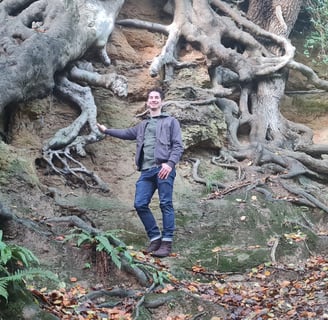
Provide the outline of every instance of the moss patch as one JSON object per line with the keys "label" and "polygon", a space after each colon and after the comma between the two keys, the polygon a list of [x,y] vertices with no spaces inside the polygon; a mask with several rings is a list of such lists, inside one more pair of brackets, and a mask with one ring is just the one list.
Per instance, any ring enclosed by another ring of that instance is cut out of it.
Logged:
{"label": "moss patch", "polygon": [[[175,248],[177,253],[184,252],[173,262],[190,271],[193,265],[200,265],[209,270],[223,272],[243,272],[257,265],[271,260],[272,241],[280,238],[276,258],[287,256],[298,251],[298,254],[306,257],[309,253],[305,246],[315,247],[316,237],[310,232],[302,227],[303,223],[302,219],[308,212],[303,212],[301,208],[296,207],[284,202],[266,202],[262,198],[249,195],[246,200],[243,194],[239,196],[230,196],[223,200],[205,201],[203,211],[185,216],[177,216],[178,232]],[[306,245],[301,239],[286,241],[288,235],[296,232],[301,231],[306,237]],[[185,276],[184,272],[178,271],[181,275]],[[306,219],[312,220],[309,214]]]}
{"label": "moss patch", "polygon": [[11,179],[14,178],[18,180],[22,180],[30,186],[35,186],[39,184],[39,181],[36,172],[32,163],[26,156],[24,157],[19,154],[15,149],[9,146],[2,142],[0,142],[0,185],[6,185],[11,184]]}

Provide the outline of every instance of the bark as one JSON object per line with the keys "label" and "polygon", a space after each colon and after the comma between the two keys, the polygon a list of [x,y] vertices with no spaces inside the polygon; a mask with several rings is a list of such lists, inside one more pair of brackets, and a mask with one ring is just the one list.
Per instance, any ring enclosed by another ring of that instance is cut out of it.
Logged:
{"label": "bark", "polygon": [[269,31],[273,32],[276,34],[288,37],[297,19],[303,1],[297,0],[282,1],[274,0],[265,0],[263,1],[249,0],[249,4],[247,12],[247,16],[250,20],[258,25],[262,28]]}
{"label": "bark", "polygon": [[124,1],[120,0],[106,1],[88,1],[78,0],[74,1],[20,0],[5,0],[0,3],[0,17],[2,24],[0,31],[0,65],[2,77],[0,83],[0,112],[4,109],[8,104],[45,95],[51,91],[55,85],[54,73],[64,70],[68,63],[81,58],[87,50],[94,46],[102,52],[109,36],[113,28],[115,19]]}

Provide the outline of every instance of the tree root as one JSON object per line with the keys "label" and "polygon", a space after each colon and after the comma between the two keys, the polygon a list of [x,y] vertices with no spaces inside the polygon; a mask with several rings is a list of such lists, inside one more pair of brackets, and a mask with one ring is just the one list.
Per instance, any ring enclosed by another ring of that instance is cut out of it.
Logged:
{"label": "tree root", "polygon": [[[65,77],[58,77],[57,90],[61,92],[64,96],[70,97],[81,109],[81,114],[71,125],[58,131],[53,138],[48,141],[43,148],[43,158],[49,165],[53,172],[64,176],[73,178],[71,180],[74,184],[74,177],[78,182],[82,182],[86,187],[91,188],[97,187],[104,191],[108,191],[108,186],[95,174],[87,169],[71,155],[72,151],[76,152],[80,156],[86,156],[85,147],[88,144],[93,143],[103,138],[96,125],[96,106],[90,88],[85,88],[77,84],[70,81]],[[79,136],[80,131],[88,121],[91,131],[88,135],[83,136]],[[92,181],[88,183],[86,176]]]}
{"label": "tree root", "polygon": [[315,85],[316,88],[322,89],[326,91],[328,90],[328,81],[326,80],[320,79],[313,70],[313,69],[301,63],[292,60],[292,61],[289,62],[287,66],[291,69],[296,70],[302,73],[311,83]]}
{"label": "tree root", "polygon": [[289,185],[280,181],[281,185],[287,190],[292,193],[297,195],[298,196],[305,198],[308,202],[312,203],[313,206],[318,208],[322,210],[327,213],[328,213],[328,208],[326,205],[310,194],[306,192],[302,189],[296,188]]}
{"label": "tree root", "polygon": [[[131,290],[119,288],[115,288],[111,290],[99,290],[89,293],[82,298],[81,301],[96,300],[100,298],[107,297],[132,298],[136,299],[139,298],[139,299],[135,306],[134,311],[134,319],[138,319],[140,312],[141,305],[147,308],[156,308],[160,306],[173,299],[173,296],[166,296],[162,294],[155,298],[152,295],[152,299],[147,299],[147,295],[151,293],[156,287],[156,283],[152,283],[144,293],[140,290]],[[114,303],[106,301],[105,303],[101,303],[98,307],[102,307],[110,305],[111,307]]]}
{"label": "tree root", "polygon": [[1,224],[4,223],[4,224],[9,223],[13,221],[23,226],[33,230],[35,232],[43,236],[48,236],[52,235],[52,233],[44,230],[36,223],[30,220],[22,218],[17,217],[16,214],[2,203],[0,201],[0,218]]}
{"label": "tree root", "polygon": [[[291,61],[294,56],[295,49],[286,38],[273,33],[267,31],[261,28],[257,25],[244,17],[238,12],[230,7],[229,5],[222,1],[218,0],[211,0],[211,3],[215,5],[219,9],[226,14],[230,16],[233,20],[251,33],[258,37],[260,36],[271,40],[282,48],[284,52],[284,55],[280,57],[273,57],[267,50],[263,48],[265,54],[262,58],[257,61],[258,68],[254,70],[254,75],[267,75],[272,74],[276,72],[287,65]],[[260,43],[256,43],[256,47],[258,47]],[[252,63],[249,60],[248,63]]]}
{"label": "tree root", "polygon": [[[288,192],[297,196],[295,197],[286,196],[284,197],[276,197],[269,191],[258,184],[252,187],[257,191],[265,195],[265,198],[270,201],[288,201],[299,205],[303,205],[314,208],[318,208],[328,213],[328,206],[305,190],[300,188],[293,187],[282,181],[293,178],[309,177],[325,181],[327,170],[327,162],[315,159],[306,154],[283,149],[279,149],[279,152],[272,152],[271,148],[260,143],[256,143],[245,148],[241,148],[235,151],[221,150],[224,154],[224,158],[231,158],[241,160],[250,159],[254,165],[258,165],[258,172],[265,172],[278,175],[272,179],[268,176],[259,180],[266,183],[267,177],[271,181],[275,181]],[[238,183],[234,188],[233,186],[211,195],[209,199],[220,197],[238,188]],[[251,185],[250,181],[248,184]]]}
{"label": "tree root", "polygon": [[191,158],[188,160],[191,161],[193,163],[192,172],[192,176],[195,182],[208,186],[212,187],[211,188],[215,187],[216,188],[226,188],[225,185],[218,182],[209,182],[202,178],[198,176],[198,169],[200,164],[200,160],[199,159]]}
{"label": "tree root", "polygon": [[118,288],[114,288],[110,290],[104,290],[104,289],[91,292],[87,294],[81,298],[81,301],[94,300],[95,300],[104,296],[114,297],[118,297],[122,298],[127,297],[134,297],[138,295],[140,291]]}
{"label": "tree root", "polygon": [[[225,64],[232,66],[239,75],[241,80],[249,80],[256,76],[261,76],[273,73],[284,67],[293,58],[295,49],[286,38],[269,32],[265,30],[248,20],[232,9],[222,1],[216,0],[212,0],[211,3],[238,24],[242,26],[257,37],[260,36],[266,38],[280,46],[285,55],[276,57],[247,32],[238,29],[230,22],[226,19],[222,20],[220,16],[215,14],[207,3],[195,3],[191,5],[181,1],[175,4],[175,10],[173,22],[167,26],[133,19],[117,21],[121,25],[146,29],[155,32],[160,32],[167,35],[167,41],[162,49],[161,54],[154,58],[150,67],[150,75],[154,77],[158,75],[162,67],[174,67],[179,66],[176,56],[178,54],[180,38],[184,38],[190,43],[198,44],[205,56],[211,56],[211,63],[219,65],[214,60],[219,60]],[[248,46],[250,50],[257,50],[262,53],[263,59],[258,56],[251,62],[240,54],[236,52],[235,53],[214,41],[214,36],[216,40],[218,31],[221,35],[225,33],[237,42],[243,42],[243,46]],[[204,19],[200,20],[193,12],[203,12]],[[225,96],[231,94],[231,90],[226,92],[224,87],[220,96]],[[212,25],[218,25],[214,32]],[[237,64],[232,62],[234,61],[241,61]],[[215,54],[218,58],[213,58]]]}
{"label": "tree root", "polygon": [[2,222],[11,220],[15,218],[15,216],[13,212],[6,206],[1,202],[0,203],[0,217]]}
{"label": "tree root", "polygon": [[[108,192],[109,188],[107,184],[99,177],[93,172],[87,169],[83,164],[72,157],[68,150],[61,151],[53,150],[49,150],[43,151],[43,158],[48,164],[53,171],[58,174],[66,177],[66,179],[70,178],[70,182],[74,185],[80,183],[87,188],[98,188],[104,192]],[[56,166],[56,161],[59,161],[60,166]]]}
{"label": "tree root", "polygon": [[128,85],[127,80],[124,76],[114,73],[104,74],[100,74],[94,71],[91,63],[86,62],[80,61],[73,65],[69,72],[69,77],[70,79],[80,83],[87,83],[92,86],[102,87],[111,90],[115,94],[120,97],[126,97],[128,90]]}
{"label": "tree root", "polygon": [[[143,303],[144,303],[145,299],[145,295],[143,295],[141,299],[140,299],[136,305],[134,313],[135,313],[135,317],[133,318],[137,319],[139,318],[140,308]],[[155,288],[156,284],[154,283],[147,289],[146,294],[149,293]]]}
{"label": "tree root", "polygon": [[[67,127],[59,130],[43,147],[43,158],[48,164],[52,171],[70,180],[74,184],[81,183],[87,188],[98,188],[105,192],[109,191],[107,184],[93,172],[85,168],[80,161],[76,160],[72,154],[76,154],[81,157],[85,157],[87,153],[85,149],[87,145],[99,141],[105,137],[97,128],[97,109],[91,89],[75,82],[87,83],[94,86],[104,87],[111,90],[119,96],[124,97],[127,95],[127,79],[114,73],[102,75],[95,73],[91,64],[84,61],[80,61],[72,64],[66,75],[59,75],[56,79],[56,91],[63,97],[72,102],[80,108],[81,113],[77,119]],[[79,135],[88,123],[89,129],[89,134],[85,135]]]}
{"label": "tree root", "polygon": [[288,220],[283,223],[286,225],[294,225],[302,228],[308,231],[312,234],[316,236],[318,235],[317,232],[318,231],[312,230],[314,229],[298,221],[290,220]]}
{"label": "tree root", "polygon": [[236,170],[238,173],[238,179],[239,181],[242,177],[242,173],[241,166],[237,165],[235,165],[223,163],[218,162],[217,160],[221,158],[219,157],[212,157],[211,162],[212,163],[218,166],[230,169]]}

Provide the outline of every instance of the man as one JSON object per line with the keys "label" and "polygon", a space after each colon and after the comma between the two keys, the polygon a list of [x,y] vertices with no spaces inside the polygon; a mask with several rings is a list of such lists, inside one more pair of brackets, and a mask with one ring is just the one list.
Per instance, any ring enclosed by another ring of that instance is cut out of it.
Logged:
{"label": "man", "polygon": [[[134,206],[143,224],[151,244],[144,251],[158,257],[166,257],[172,252],[172,244],[175,227],[175,215],[172,201],[174,180],[176,175],[175,166],[179,161],[183,152],[183,148],[180,125],[177,119],[162,112],[162,103],[164,96],[161,89],[155,88],[149,91],[146,104],[149,110],[149,118],[130,128],[124,129],[108,129],[103,125],[98,124],[99,130],[105,134],[122,139],[129,140],[136,140],[136,152],[135,161],[138,169],[141,173],[136,185]],[[161,232],[149,206],[149,205],[156,189],[158,190],[163,227]]]}

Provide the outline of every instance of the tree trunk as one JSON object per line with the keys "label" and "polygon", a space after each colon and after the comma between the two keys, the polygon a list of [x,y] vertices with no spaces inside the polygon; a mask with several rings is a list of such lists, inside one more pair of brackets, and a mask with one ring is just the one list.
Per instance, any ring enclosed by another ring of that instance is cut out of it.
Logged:
{"label": "tree trunk", "polygon": [[[254,89],[253,99],[251,101],[252,109],[252,113],[257,121],[253,126],[251,131],[250,138],[250,142],[267,142],[276,147],[286,147],[291,145],[290,141],[285,141],[291,139],[286,135],[287,127],[286,122],[280,111],[280,101],[284,93],[285,87],[285,83],[287,79],[287,70],[282,70],[281,72],[274,75],[274,77],[262,80],[261,78]],[[296,20],[300,10],[302,1],[298,0],[288,1],[285,2],[268,0],[262,2],[250,0],[247,15],[249,19],[266,30],[277,35],[288,38]],[[269,49],[276,55],[280,55],[280,48],[275,46],[270,46]]]}
{"label": "tree trunk", "polygon": [[[85,155],[85,146],[100,139],[101,135],[96,126],[96,106],[90,88],[78,84],[78,82],[89,83],[110,89],[119,96],[124,96],[128,93],[126,79],[115,74],[101,75],[95,73],[90,65],[77,63],[89,49],[94,48],[98,51],[101,59],[106,65],[111,64],[106,49],[108,38],[114,27],[116,18],[125,0],[74,0],[70,1],[26,0],[5,0],[0,3],[0,18],[3,23],[0,29],[0,71],[2,75],[0,82],[0,113],[5,119],[4,111],[9,114],[13,105],[18,102],[45,96],[55,89],[57,93],[70,100],[81,109],[81,114],[72,125],[57,132],[54,137],[47,142],[43,150],[43,157],[53,170],[59,174],[70,175],[82,181],[84,185],[89,186],[97,185],[105,190],[109,189],[102,180],[87,169],[71,155],[71,150],[81,156]],[[79,136],[79,132],[88,122],[91,133],[84,136]],[[55,160],[59,160],[60,168],[55,165]],[[84,176],[89,177],[87,181]]]}
{"label": "tree trunk", "polygon": [[90,1],[86,0],[59,1],[41,0],[32,1],[28,0],[5,0],[0,3],[0,19],[2,23],[0,30],[0,70],[1,74],[0,87],[0,113],[10,104],[43,96],[50,93],[54,89],[55,83],[54,75],[67,67],[68,63],[83,57],[87,50],[94,46],[102,51],[113,28],[116,17],[125,0]]}

